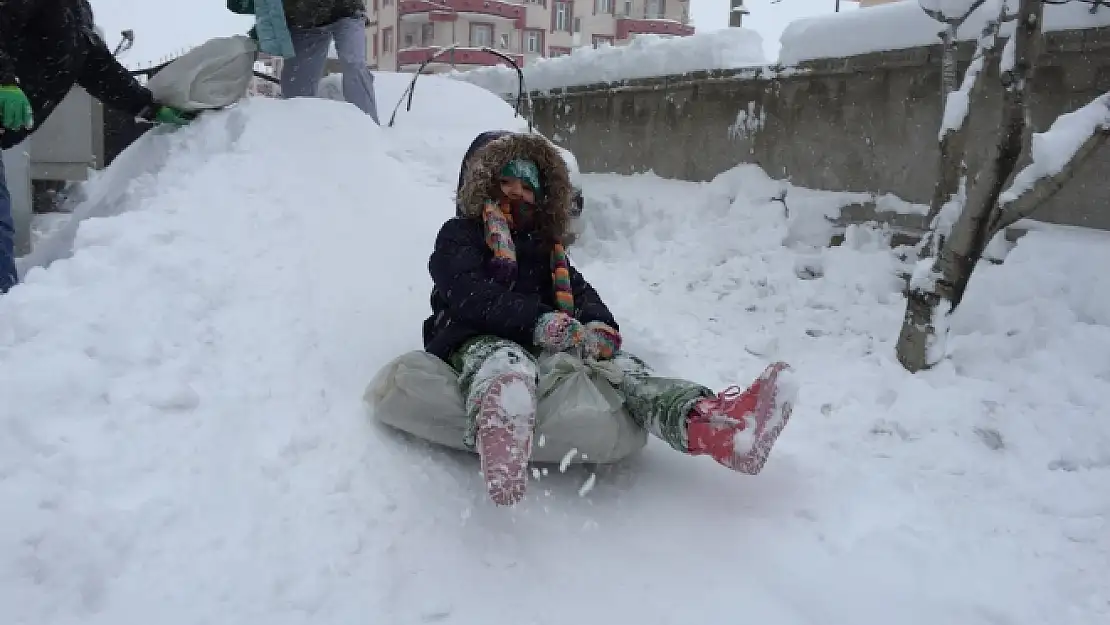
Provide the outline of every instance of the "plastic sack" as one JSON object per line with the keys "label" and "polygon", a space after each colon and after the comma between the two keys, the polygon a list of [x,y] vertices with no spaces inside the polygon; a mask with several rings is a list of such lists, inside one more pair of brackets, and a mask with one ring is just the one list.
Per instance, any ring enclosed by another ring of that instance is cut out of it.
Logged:
{"label": "plastic sack", "polygon": [[240,35],[230,37],[214,38],[195,48],[171,62],[149,79],[147,86],[159,103],[183,110],[217,109],[231,105],[246,95],[253,76],[253,70],[259,45],[249,37]]}
{"label": "plastic sack", "polygon": [[[567,464],[612,464],[640,451],[647,443],[647,432],[635,422],[625,408],[623,399],[608,380],[617,373],[604,370],[604,364],[588,364],[569,354],[544,355],[539,359],[540,375],[536,430],[531,461],[541,463],[561,463],[570,456]],[[363,398],[373,417],[387,425],[429,442],[460,450],[467,450],[463,442],[467,424],[464,403],[455,371],[443,361],[425,351],[412,351],[398,357],[381,369],[366,388]]]}

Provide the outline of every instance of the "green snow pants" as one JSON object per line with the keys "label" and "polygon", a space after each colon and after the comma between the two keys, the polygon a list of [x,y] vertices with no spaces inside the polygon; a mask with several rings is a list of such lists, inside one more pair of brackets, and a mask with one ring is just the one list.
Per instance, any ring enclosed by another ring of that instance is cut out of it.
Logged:
{"label": "green snow pants", "polygon": [[[678,451],[687,453],[688,443],[685,424],[687,417],[698,399],[711,396],[713,392],[706,387],[685,380],[657,376],[644,361],[629,353],[621,351],[614,356],[613,361],[624,373],[623,380],[616,388],[625,401],[628,411],[637,424]],[[519,344],[493,336],[478,336],[467,341],[449,358],[449,364],[458,372],[460,388],[465,399],[468,423],[464,442],[468,448],[474,449],[477,430],[477,417],[480,400],[494,379],[507,373],[518,373],[538,382],[537,354],[530,352]]]}

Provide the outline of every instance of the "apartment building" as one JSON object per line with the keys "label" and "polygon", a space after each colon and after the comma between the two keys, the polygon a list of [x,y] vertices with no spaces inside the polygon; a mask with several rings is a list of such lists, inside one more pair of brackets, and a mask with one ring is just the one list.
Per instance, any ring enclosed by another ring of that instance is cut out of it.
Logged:
{"label": "apartment building", "polygon": [[500,0],[367,0],[367,9],[371,19],[368,28],[368,62],[378,70],[413,71],[443,48],[456,44],[460,47],[429,65],[425,71],[465,70],[502,63],[501,59],[479,48],[488,47],[508,55],[520,66],[539,58],[569,54],[573,47],[624,44],[639,35],[689,36],[695,31],[689,20],[689,0],[522,0],[515,2]]}

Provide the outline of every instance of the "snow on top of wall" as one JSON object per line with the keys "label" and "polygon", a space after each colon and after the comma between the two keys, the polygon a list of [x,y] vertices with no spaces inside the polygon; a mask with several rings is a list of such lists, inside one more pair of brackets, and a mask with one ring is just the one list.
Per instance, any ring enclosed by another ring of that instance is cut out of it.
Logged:
{"label": "snow on top of wall", "polygon": [[[784,31],[780,39],[779,63],[789,65],[812,59],[841,57],[937,44],[942,25],[925,14],[920,4],[912,0],[906,0],[847,12],[835,13],[793,21]],[[1045,5],[1044,10],[1044,32],[1110,26],[1110,7],[1101,6],[1092,14],[1088,3],[1075,1],[1062,5]],[[998,14],[998,0],[988,0],[960,27],[958,35],[961,40],[975,40],[987,20]],[[969,0],[925,0],[925,6],[961,14],[960,8],[970,6]],[[1010,22],[1002,27],[1001,36],[1008,37],[1014,26]]]}
{"label": "snow on top of wall", "polygon": [[[732,28],[684,37],[666,37],[654,35],[638,36],[625,46],[576,47],[570,55],[537,59],[523,67],[526,89],[546,91],[556,88],[622,80],[679,74],[702,70],[726,69],[767,64],[762,38],[757,32],[743,28]],[[481,86],[497,93],[516,93],[518,85],[516,72],[504,65],[460,72],[451,72],[445,75]]]}

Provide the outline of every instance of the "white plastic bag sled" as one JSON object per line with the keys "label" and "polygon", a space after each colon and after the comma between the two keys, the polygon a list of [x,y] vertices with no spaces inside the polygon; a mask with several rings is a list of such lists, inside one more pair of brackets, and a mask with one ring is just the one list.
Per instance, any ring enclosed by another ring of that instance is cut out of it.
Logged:
{"label": "white plastic bag sled", "polygon": [[147,86],[159,103],[187,111],[224,108],[245,97],[254,74],[253,70],[259,45],[249,37],[241,35],[213,38],[167,64],[149,79]]}
{"label": "white plastic bag sled", "polygon": [[[609,381],[614,373],[605,368],[605,363],[586,363],[569,353],[540,356],[539,400],[531,461],[536,463],[611,464],[635,454],[647,444],[647,432],[634,421],[626,409],[622,398]],[[387,425],[429,442],[469,452],[464,443],[467,419],[456,372],[442,360],[424,351],[412,351],[398,357],[382,368],[366,388],[364,399],[372,417]]]}

